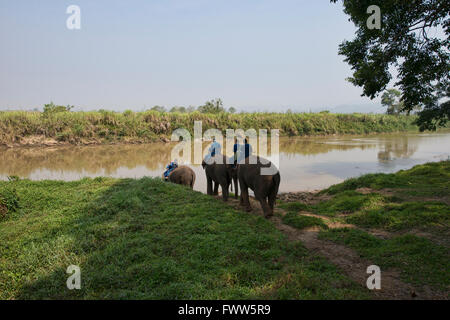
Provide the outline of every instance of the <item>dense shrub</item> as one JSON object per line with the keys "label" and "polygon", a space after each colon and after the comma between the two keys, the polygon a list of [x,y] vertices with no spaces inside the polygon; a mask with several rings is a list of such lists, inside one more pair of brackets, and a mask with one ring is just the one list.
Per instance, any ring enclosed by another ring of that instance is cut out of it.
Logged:
{"label": "dense shrub", "polygon": [[15,212],[19,207],[19,198],[15,189],[11,184],[8,184],[7,186],[0,189],[0,218],[4,218],[7,214],[11,212]]}

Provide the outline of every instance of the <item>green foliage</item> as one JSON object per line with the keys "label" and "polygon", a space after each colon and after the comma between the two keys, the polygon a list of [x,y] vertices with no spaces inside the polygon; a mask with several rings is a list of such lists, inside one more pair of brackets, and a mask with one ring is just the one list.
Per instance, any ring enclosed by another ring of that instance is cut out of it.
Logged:
{"label": "green foliage", "polygon": [[49,104],[44,105],[43,112],[43,116],[46,117],[47,117],[56,113],[65,112],[69,112],[72,108],[73,110],[73,106],[64,106],[56,105],[52,102]]}
{"label": "green foliage", "polygon": [[[103,178],[87,179],[72,182],[19,180],[15,184],[22,205],[12,217],[0,222],[0,299],[346,299],[367,298],[366,291],[348,279],[335,267],[323,259],[312,255],[299,243],[292,243],[268,221],[261,217],[234,210],[222,201],[178,185],[165,183],[158,179],[145,178],[140,180]],[[68,290],[66,268],[72,264],[80,266],[82,273],[82,290]],[[0,189],[10,182],[0,182]]]}
{"label": "green foliage", "polygon": [[221,99],[214,99],[216,100],[212,100],[205,103],[205,105],[201,106],[198,107],[198,111],[202,113],[206,113],[215,114],[223,112],[225,112],[225,107],[224,109],[223,103]]}
{"label": "green foliage", "polygon": [[387,107],[387,109],[386,113],[391,115],[400,114],[403,110],[404,106],[402,102],[400,101],[399,100],[401,96],[401,92],[395,89],[389,89],[383,93],[381,100],[382,105]]}
{"label": "green foliage", "polygon": [[0,188],[0,218],[4,218],[9,213],[15,212],[19,207],[19,199],[18,195],[14,186],[14,182],[9,182]]}
{"label": "green foliage", "polygon": [[174,112],[185,113],[187,112],[187,109],[185,107],[181,106],[175,106],[171,108],[170,112]]}
{"label": "green foliage", "polygon": [[44,117],[42,113],[18,111],[4,112],[0,111],[0,144],[9,144],[17,142],[28,136],[43,135],[48,138],[53,138],[76,144],[86,141],[102,142],[106,143],[126,141],[131,142],[151,142],[163,137],[170,137],[173,131],[178,128],[186,128],[193,135],[194,121],[202,121],[202,127],[204,131],[214,128],[220,130],[225,134],[225,129],[267,129],[270,134],[270,129],[280,129],[280,134],[284,136],[342,134],[360,134],[417,130],[413,123],[417,117],[358,114],[298,113],[287,114],[279,113],[245,113],[233,114],[224,112],[212,114],[206,114],[198,112],[165,112],[153,111],[137,112],[127,111],[123,113],[102,110],[89,112],[58,112],[49,117]]}
{"label": "green foliage", "polygon": [[[344,10],[358,29],[354,41],[344,41],[339,48],[339,53],[345,56],[345,60],[352,68],[353,76],[348,80],[355,85],[363,88],[363,95],[373,98],[385,89],[392,78],[390,71],[392,66],[397,67],[399,80],[395,85],[399,87],[403,93],[401,99],[406,110],[412,110],[417,106],[423,107],[419,120],[420,128],[434,130],[437,126],[446,124],[450,118],[448,98],[450,97],[450,55],[449,51],[450,19],[447,0],[426,0],[408,1],[386,0],[360,1],[343,0]],[[369,29],[366,23],[369,17],[366,9],[371,5],[377,5],[381,10],[382,21],[380,29]],[[439,29],[443,29],[444,37],[440,35]],[[330,0],[335,3],[339,0]]]}
{"label": "green foliage", "polygon": [[153,111],[160,112],[164,112],[166,111],[165,107],[161,106],[155,106],[150,109]]}
{"label": "green foliage", "polygon": [[450,283],[450,277],[448,277],[448,270],[450,270],[450,260],[448,248],[435,244],[429,240],[409,234],[393,237],[395,238],[385,240],[377,238],[361,230],[343,228],[345,229],[335,229],[323,231],[319,234],[319,238],[333,241],[350,247],[354,249],[364,258],[368,259],[383,270],[390,268],[396,268],[401,270],[401,275],[405,281],[413,283],[430,285],[442,290],[447,290]]}

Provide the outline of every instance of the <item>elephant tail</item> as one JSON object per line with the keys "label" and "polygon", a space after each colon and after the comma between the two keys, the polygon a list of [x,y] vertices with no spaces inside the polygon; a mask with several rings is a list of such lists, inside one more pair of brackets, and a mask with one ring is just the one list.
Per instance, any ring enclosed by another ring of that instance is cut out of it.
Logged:
{"label": "elephant tail", "polygon": [[192,173],[191,185],[190,186],[192,190],[193,188],[195,183],[196,177],[195,173]]}
{"label": "elephant tail", "polygon": [[278,194],[280,182],[281,182],[281,177],[279,172],[277,172],[277,174],[273,176],[273,180],[272,180],[274,184],[274,188],[275,196]]}

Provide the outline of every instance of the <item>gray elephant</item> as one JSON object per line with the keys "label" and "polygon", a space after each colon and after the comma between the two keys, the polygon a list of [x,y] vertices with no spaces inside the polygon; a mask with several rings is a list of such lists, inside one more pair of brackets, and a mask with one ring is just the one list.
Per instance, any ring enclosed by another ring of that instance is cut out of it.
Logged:
{"label": "gray elephant", "polygon": [[249,200],[248,188],[253,190],[255,197],[260,203],[266,218],[272,217],[274,206],[279,188],[281,178],[278,169],[269,161],[263,158],[252,156],[250,156],[238,165],[238,176],[241,192],[240,204],[246,207],[246,211],[251,211],[251,206]]}
{"label": "gray elephant", "polygon": [[[220,184],[222,191],[222,196],[224,201],[227,201],[229,196],[229,187],[233,178],[233,169],[231,164],[227,164],[225,155],[220,154],[209,159],[208,162],[203,161],[202,166],[205,171],[207,180],[207,195],[218,195],[218,189]],[[212,187],[214,182],[214,188]]]}
{"label": "gray elephant", "polygon": [[195,173],[190,167],[182,165],[173,170],[170,174],[168,178],[168,181],[178,184],[189,186],[192,190],[193,188],[195,183],[196,177]]}

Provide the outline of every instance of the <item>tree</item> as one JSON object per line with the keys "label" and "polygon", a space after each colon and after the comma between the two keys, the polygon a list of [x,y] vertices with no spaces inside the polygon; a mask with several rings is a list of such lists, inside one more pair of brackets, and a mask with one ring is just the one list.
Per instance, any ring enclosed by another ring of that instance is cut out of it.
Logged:
{"label": "tree", "polygon": [[58,113],[63,112],[71,112],[69,111],[75,107],[70,105],[66,106],[56,105],[52,102],[49,104],[45,104],[43,110],[43,114],[46,115]]}
{"label": "tree", "polygon": [[225,111],[225,108],[223,107],[223,103],[221,99],[219,97],[218,99],[212,100],[205,103],[205,105],[198,107],[198,111],[202,113],[220,113]]}
{"label": "tree", "polygon": [[[344,41],[339,47],[339,54],[343,55],[353,70],[353,76],[347,80],[355,85],[363,88],[363,96],[367,96],[373,99],[386,88],[392,78],[389,68],[393,66],[398,70],[398,81],[394,84],[400,88],[402,93],[400,101],[404,104],[404,110],[410,111],[418,106],[422,107],[418,120],[421,130],[434,130],[437,126],[444,125],[450,118],[449,106],[450,88],[450,25],[448,0],[342,0],[345,12],[358,29],[354,41]],[[381,10],[381,28],[368,29],[368,20],[370,16],[367,12],[370,5],[377,5]],[[443,35],[439,33],[439,29],[443,30]],[[339,0],[331,0],[334,4]]]}
{"label": "tree", "polygon": [[383,93],[381,100],[382,105],[387,107],[387,109],[386,113],[392,115],[396,114],[400,114],[403,110],[404,106],[403,104],[400,100],[401,94],[401,92],[395,89],[389,89]]}
{"label": "tree", "polygon": [[151,110],[154,111],[160,112],[164,112],[166,111],[165,107],[156,105],[157,106],[152,107]]}
{"label": "tree", "polygon": [[171,108],[170,112],[175,112],[184,113],[186,112],[186,108],[182,106],[175,106]]}
{"label": "tree", "polygon": [[195,106],[189,106],[188,108],[187,106],[186,112],[191,113],[191,112],[195,112],[196,108]]}
{"label": "tree", "polygon": [[228,112],[233,114],[234,112],[235,114],[236,110],[234,107],[230,107],[228,110]]}

